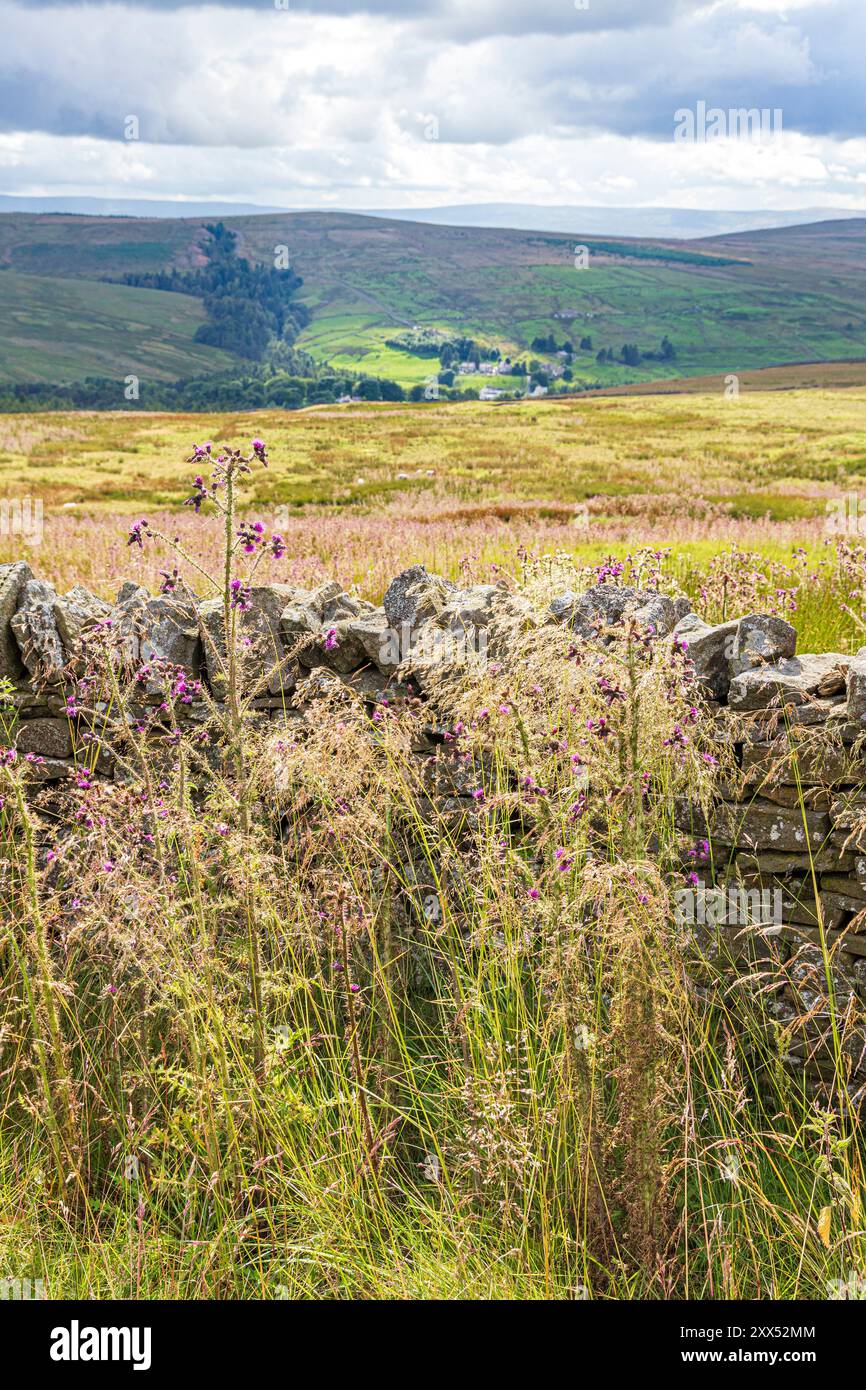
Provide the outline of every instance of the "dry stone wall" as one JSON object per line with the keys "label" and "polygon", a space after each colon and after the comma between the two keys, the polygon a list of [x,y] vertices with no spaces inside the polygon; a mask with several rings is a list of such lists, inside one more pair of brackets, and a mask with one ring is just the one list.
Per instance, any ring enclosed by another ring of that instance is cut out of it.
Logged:
{"label": "dry stone wall", "polygon": [[[394,578],[379,608],[328,582],[310,591],[279,584],[250,590],[242,617],[243,639],[254,659],[245,667],[252,713],[261,720],[295,721],[330,681],[341,680],[371,705],[423,693],[425,662],[463,659],[467,644],[477,656],[496,655],[497,615],[517,622],[563,624],[585,639],[600,640],[628,617],[687,646],[697,685],[729,759],[710,814],[683,800],[675,806],[675,821],[694,857],[688,884],[677,897],[680,918],[703,957],[740,970],[745,978],[766,961],[780,969],[779,986],[766,997],[769,1022],[815,1015],[785,1055],[789,1064],[819,1075],[827,1066],[817,980],[826,973],[829,947],[836,1008],[843,1010],[866,998],[866,648],[854,656],[840,653],[798,654],[796,630],[778,617],[753,613],[713,627],[695,614],[687,600],[607,583],[555,597],[544,620],[504,583],[462,588],[415,565]],[[61,596],[22,563],[0,566],[0,668],[16,718],[15,744],[35,783],[52,783],[77,775],[71,730],[92,721],[89,765],[98,776],[112,777],[115,763],[104,710],[86,710],[80,687],[82,643],[108,633],[121,666],[136,674],[142,711],[159,707],[166,668],[175,671],[183,720],[202,723],[222,697],[222,602],[202,601],[181,585],[158,596],[127,582],[112,605],[77,586]],[[866,1061],[854,1032],[850,1065],[855,1084],[866,1080]],[[448,787],[457,811],[471,812],[469,788]]]}

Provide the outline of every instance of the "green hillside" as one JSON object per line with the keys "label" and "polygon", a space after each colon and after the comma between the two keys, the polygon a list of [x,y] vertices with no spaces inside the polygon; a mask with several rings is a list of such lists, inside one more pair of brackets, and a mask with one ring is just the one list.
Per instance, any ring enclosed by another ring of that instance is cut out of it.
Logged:
{"label": "green hillside", "polygon": [[9,270],[0,273],[0,382],[69,382],[93,375],[120,379],[129,374],[165,380],[193,374],[223,371],[233,366],[235,360],[227,353],[196,343],[193,336],[205,317],[201,303],[188,296],[84,280],[20,274]]}
{"label": "green hillside", "polygon": [[[792,363],[866,359],[866,222],[854,219],[683,243],[432,225],[319,211],[227,219],[238,236],[238,254],[268,267],[283,246],[304,282],[299,298],[313,314],[296,345],[341,370],[391,377],[407,387],[424,380],[437,363],[387,345],[415,325],[475,339],[508,353],[529,352],[533,338],[554,334],[558,342],[592,338],[592,350],[575,351],[574,382],[608,386],[681,376],[710,376]],[[67,379],[68,372],[111,370],[135,361],[164,376],[217,369],[229,359],[189,342],[200,320],[198,305],[187,297],[106,285],[101,279],[201,266],[206,235],[202,221],[13,214],[0,217],[0,306],[7,329],[0,352],[0,380]],[[625,343],[656,355],[666,335],[677,356],[631,364],[595,360],[601,348],[619,353]],[[589,246],[589,269],[575,268],[575,248]]]}

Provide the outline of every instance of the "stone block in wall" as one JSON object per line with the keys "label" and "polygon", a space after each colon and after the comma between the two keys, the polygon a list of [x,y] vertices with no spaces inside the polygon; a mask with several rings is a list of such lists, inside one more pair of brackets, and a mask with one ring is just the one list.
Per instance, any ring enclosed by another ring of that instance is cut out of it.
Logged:
{"label": "stone block in wall", "polygon": [[799,788],[794,784],[771,783],[766,780],[759,780],[753,784],[753,788],[763,799],[781,806],[793,807],[799,805],[801,798],[807,809],[828,812],[832,803],[832,793],[816,785],[806,785]]}
{"label": "stone block in wall", "polygon": [[68,593],[57,598],[54,605],[54,616],[57,629],[67,655],[71,655],[84,636],[95,627],[108,619],[111,613],[111,606],[80,585],[75,585]]}
{"label": "stone block in wall", "polygon": [[393,672],[399,663],[399,654],[393,642],[389,640],[390,629],[384,614],[373,611],[370,615],[365,614],[337,620],[329,626],[323,625],[322,631],[300,655],[301,663],[308,666],[322,665],[342,675],[348,675],[371,663],[384,673]]}
{"label": "stone block in wall", "polygon": [[748,804],[718,803],[711,811],[709,820],[685,798],[677,798],[674,807],[675,823],[678,829],[708,837],[713,844],[748,849],[770,849],[780,851],[803,852],[809,847],[820,847],[831,831],[830,817],[825,813],[782,807],[756,800]]}
{"label": "stone block in wall", "polygon": [[811,737],[807,740],[797,740],[784,735],[767,743],[750,742],[743,746],[742,769],[751,784],[761,783],[764,779],[783,784],[795,784],[798,778],[802,786],[828,787],[835,785],[863,783],[866,767],[862,757],[854,755],[848,747]]}
{"label": "stone block in wall", "polygon": [[696,680],[716,699],[726,699],[731,677],[730,665],[738,624],[737,620],[715,625],[708,624],[696,614],[690,613],[679,620],[673,630],[674,638],[687,643],[687,654],[694,668]]}
{"label": "stone block in wall", "polygon": [[833,799],[830,812],[834,827],[841,830],[849,830],[859,823],[866,825],[866,790],[859,786],[848,790],[841,790]]}
{"label": "stone block in wall", "polygon": [[[238,612],[238,624],[243,644],[242,681],[244,691],[266,690],[271,694],[290,693],[296,685],[298,674],[297,663],[288,660],[288,647],[281,629],[282,614],[295,600],[296,592],[291,586],[276,584],[253,588],[249,597],[249,609]],[[226,655],[222,599],[211,599],[199,604],[197,612],[204,653],[204,661],[211,688],[219,699],[225,698],[226,688]]]}
{"label": "stone block in wall", "polygon": [[[201,671],[202,651],[199,632],[196,596],[182,583],[172,593],[155,596],[135,584],[124,584],[111,615],[113,633],[119,645],[120,660],[126,669],[136,669],[146,664],[165,662],[180,668],[192,679],[197,679]],[[160,681],[154,681],[147,686],[151,693],[161,688]]]}
{"label": "stone block in wall", "polygon": [[0,678],[16,681],[23,675],[25,669],[18,644],[12,629],[12,619],[18,607],[23,588],[33,577],[30,567],[23,561],[12,564],[0,565]]}
{"label": "stone block in wall", "polygon": [[63,719],[49,718],[34,718],[21,721],[16,731],[15,744],[20,754],[32,753],[54,759],[66,759],[71,757],[73,752],[72,737],[68,721]]}
{"label": "stone block in wall", "polygon": [[753,851],[739,851],[735,858],[736,867],[743,874],[753,873],[781,876],[809,874],[813,869],[817,872],[845,873],[854,866],[854,855],[850,852],[843,853],[833,844],[826,844],[808,854],[760,849]]}
{"label": "stone block in wall", "polygon": [[837,653],[805,654],[781,660],[773,665],[756,667],[733,677],[728,696],[731,708],[747,711],[787,704],[800,705],[817,696],[819,688],[827,675],[851,659]]}
{"label": "stone block in wall", "polygon": [[615,626],[632,616],[643,626],[651,625],[658,636],[669,635],[692,608],[690,602],[684,598],[673,598],[653,590],[636,590],[627,586],[600,583],[578,594],[569,590],[553,599],[549,608],[549,616],[553,621],[564,624],[584,638],[590,638],[598,628]]}
{"label": "stone block in wall", "polygon": [[848,715],[851,721],[862,728],[866,720],[866,656],[858,652],[857,656],[851,659],[848,667],[846,688],[847,694]]}
{"label": "stone block in wall", "polygon": [[736,677],[756,667],[775,664],[782,659],[795,657],[798,634],[793,626],[779,617],[765,614],[749,614],[739,619],[732,649],[731,674]]}
{"label": "stone block in wall", "polygon": [[[818,910],[820,905],[825,931],[840,928],[852,909],[845,906],[841,895],[823,892],[823,883],[816,899],[813,883],[810,878],[796,879],[763,874],[759,876],[745,875],[741,881],[746,890],[762,890],[770,895],[774,906],[781,909],[780,915],[783,920],[793,924],[818,925]],[[778,892],[778,900],[774,895]]]}
{"label": "stone block in wall", "polygon": [[58,679],[67,660],[56,622],[55,607],[58,597],[52,586],[40,580],[28,579],[22,588],[17,609],[10,622],[24,665],[32,680],[49,681]]}
{"label": "stone block in wall", "polygon": [[[826,932],[825,939],[829,951],[833,952],[838,951],[850,956],[866,957],[866,935],[845,930]],[[780,936],[796,947],[806,943],[820,946],[821,938],[820,928],[790,923],[783,925]]]}
{"label": "stone block in wall", "polygon": [[858,735],[856,727],[850,724],[847,717],[847,707],[842,697],[831,699],[809,698],[805,703],[798,705],[787,703],[784,708],[745,711],[729,709],[721,712],[722,716],[727,716],[727,726],[718,721],[728,739],[737,742],[767,742],[787,732],[789,727],[798,730],[823,726],[820,731],[822,735],[826,730],[836,741],[853,742]]}
{"label": "stone block in wall", "polygon": [[445,604],[448,594],[456,590],[456,585],[451,581],[429,573],[424,566],[414,565],[403,571],[393,579],[383,598],[383,606],[388,622],[394,630],[401,631],[406,624],[411,628],[437,615]]}
{"label": "stone block in wall", "polygon": [[48,757],[38,757],[35,761],[25,762],[26,775],[29,781],[41,783],[59,781],[65,781],[75,770],[75,764],[73,760],[67,760]]}
{"label": "stone block in wall", "polygon": [[312,607],[300,601],[295,601],[286,606],[281,615],[280,624],[282,633],[290,645],[302,643],[307,639],[314,637],[320,632],[322,625],[321,618]]}
{"label": "stone block in wall", "polygon": [[866,906],[866,881],[855,876],[832,872],[823,874],[821,878],[821,887],[850,899],[851,905],[849,911],[859,911]]}

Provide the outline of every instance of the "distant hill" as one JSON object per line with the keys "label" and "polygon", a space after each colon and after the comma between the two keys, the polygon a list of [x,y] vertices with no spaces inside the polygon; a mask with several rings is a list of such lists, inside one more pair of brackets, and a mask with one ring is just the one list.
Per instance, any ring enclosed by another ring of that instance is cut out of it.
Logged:
{"label": "distant hill", "polygon": [[39,213],[67,213],[88,216],[167,218],[198,217],[209,218],[283,211],[278,207],[228,202],[185,202],[164,200],[50,196],[34,197],[0,194],[0,212]]}
{"label": "distant hill", "polygon": [[446,206],[400,210],[379,210],[368,214],[389,219],[419,221],[439,225],[488,227],[558,232],[579,231],[592,235],[685,239],[849,218],[866,215],[866,206],[860,214],[847,210],[813,208],[781,211],[755,210],[715,211],[668,207],[612,207],[575,205],[543,206],[527,204],[497,203]]}
{"label": "distant hill", "polygon": [[[285,255],[304,282],[299,297],[312,316],[296,345],[341,371],[388,377],[406,386],[423,382],[438,363],[409,349],[416,327],[557,364],[554,351],[533,347],[540,339],[574,346],[573,383],[606,387],[684,376],[702,377],[797,363],[866,359],[866,219],[829,220],[808,225],[753,230],[686,241],[650,236],[618,237],[587,227],[557,232],[444,225],[318,210],[224,218],[238,237],[239,254],[268,268]],[[0,381],[46,380],[46,370],[63,372],[58,381],[101,371],[107,358],[133,372],[138,361],[164,373],[180,360],[174,350],[155,363],[159,342],[190,343],[201,305],[189,296],[104,282],[201,267],[206,218],[131,218],[18,213],[0,215]],[[226,357],[196,343],[189,369],[221,369]],[[63,339],[71,348],[60,363],[55,350],[60,320]],[[588,247],[588,268],[577,268],[576,249]],[[103,328],[94,329],[85,309],[98,310]],[[665,339],[675,355],[661,356]],[[52,285],[58,308],[52,320]]]}
{"label": "distant hill", "polygon": [[[355,210],[355,214],[390,220],[423,222],[435,225],[470,226],[570,233],[576,231],[600,236],[687,239],[857,217],[860,213],[838,209],[747,210],[725,211],[671,207],[609,207],[593,205],[540,205],[514,203],[448,205],[422,208]],[[0,194],[0,212],[71,213],[80,215],[161,218],[206,218],[313,211],[247,203],[51,196],[33,197]]]}

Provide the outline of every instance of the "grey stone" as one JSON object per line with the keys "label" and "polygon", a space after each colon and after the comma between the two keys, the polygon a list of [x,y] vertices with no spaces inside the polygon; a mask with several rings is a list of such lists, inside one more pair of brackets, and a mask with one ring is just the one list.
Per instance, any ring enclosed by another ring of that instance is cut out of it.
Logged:
{"label": "grey stone", "polygon": [[111,628],[117,660],[124,669],[134,669],[141,665],[141,634],[143,630],[144,613],[151,596],[146,589],[128,580],[121,586],[111,616]]}
{"label": "grey stone", "polygon": [[637,591],[626,586],[599,584],[579,594],[568,591],[551,602],[549,613],[552,619],[569,627],[582,637],[588,638],[600,627],[610,627],[620,623],[629,607],[639,606]]}
{"label": "grey stone", "polygon": [[[111,615],[112,630],[121,664],[129,670],[152,663],[165,662],[182,669],[190,678],[197,678],[201,671],[202,655],[196,596],[182,583],[174,592],[153,597],[145,588],[132,584],[124,584]],[[155,680],[147,683],[149,692],[154,693],[161,688],[161,682]]]}
{"label": "grey stone", "polygon": [[383,607],[389,624],[399,632],[406,625],[413,627],[437,615],[444,607],[448,594],[454,591],[456,587],[451,581],[429,573],[424,566],[414,565],[403,571],[391,582],[383,600]]}
{"label": "grey stone", "polygon": [[33,679],[57,679],[66,663],[66,657],[55,619],[56,592],[50,584],[30,578],[22,587],[18,609],[10,621],[25,666]]}
{"label": "grey stone", "polygon": [[371,660],[367,649],[375,651],[385,642],[387,630],[385,623],[373,627],[357,617],[338,620],[325,627],[316,639],[310,651],[302,654],[304,665],[322,665],[339,674],[350,674]]}
{"label": "grey stone", "polygon": [[782,807],[756,800],[748,804],[719,803],[712,811],[708,823],[702,812],[683,799],[678,799],[674,805],[675,822],[678,828],[685,831],[704,835],[715,844],[746,849],[804,853],[809,848],[821,847],[830,831],[830,818],[826,813]]}
{"label": "grey stone", "polygon": [[730,666],[738,624],[737,620],[715,625],[706,624],[696,613],[690,613],[680,620],[673,629],[673,637],[687,644],[687,655],[694,668],[696,678],[715,698],[723,700],[727,697],[731,674]]}
{"label": "grey stone", "polygon": [[37,755],[36,760],[25,763],[28,779],[38,783],[66,780],[75,769],[74,761],[54,758],[44,758]]}
{"label": "grey stone", "polygon": [[[781,918],[786,922],[811,926],[818,924],[818,912],[814,891],[811,882],[803,881],[797,884],[771,878],[745,880],[746,887],[760,887],[772,895],[778,890],[780,894]],[[821,891],[819,897],[823,924],[826,930],[834,930],[842,925],[848,910],[837,895]],[[772,896],[770,900],[775,908],[777,900]]]}
{"label": "grey stone", "polygon": [[636,590],[628,586],[612,584],[598,584],[579,594],[569,591],[552,600],[548,611],[550,618],[571,628],[580,636],[589,639],[600,627],[615,627],[628,617],[633,618],[644,628],[651,628],[656,636],[668,636],[678,622],[690,612],[691,605],[687,598],[672,598],[655,590]]}
{"label": "grey stone", "polygon": [[657,592],[641,592],[638,596],[640,604],[630,615],[645,629],[651,628],[655,636],[664,637],[670,635],[681,620],[692,613],[692,605],[686,597],[673,598]]}
{"label": "grey stone", "polygon": [[294,602],[310,608],[321,622],[323,620],[325,607],[330,603],[345,597],[342,586],[334,580],[328,580],[311,590],[296,590],[294,597]]}
{"label": "grey stone", "polygon": [[851,911],[859,910],[866,905],[866,884],[859,877],[837,873],[822,874],[821,881],[822,889],[845,896],[858,904],[857,908],[852,906]]}
{"label": "grey stone", "polygon": [[22,590],[25,584],[33,578],[30,566],[23,561],[12,564],[0,565],[0,677],[15,681],[24,673],[24,667],[19,648],[12,629],[11,621],[18,607]]}
{"label": "grey stone", "polygon": [[861,783],[866,769],[862,760],[854,756],[850,748],[821,741],[812,736],[806,741],[795,742],[784,735],[765,743],[749,742],[744,746],[742,756],[742,769],[752,784],[765,778],[781,784],[826,787],[846,783]]}
{"label": "grey stone", "polygon": [[730,685],[728,698],[731,708],[749,711],[789,703],[797,705],[807,702],[816,693],[822,681],[839,663],[850,659],[836,653],[804,654],[798,657],[785,658],[774,665],[757,667],[735,676]]}
{"label": "grey stone", "polygon": [[446,602],[436,621],[438,626],[449,631],[456,636],[463,636],[487,630],[499,621],[525,623],[535,622],[532,605],[520,595],[513,592],[504,584],[474,586],[468,589],[459,589],[449,594]]}
{"label": "grey stone", "polygon": [[280,619],[280,628],[289,651],[297,651],[302,661],[305,654],[313,649],[310,639],[318,635],[322,627],[321,620],[313,608],[306,604],[297,602],[289,605],[284,609]]}
{"label": "grey stone", "polygon": [[853,722],[860,724],[866,723],[866,658],[859,651],[856,658],[851,659],[848,668],[846,683],[847,705],[848,718]]}
{"label": "grey stone", "polygon": [[811,854],[760,850],[753,852],[741,851],[736,854],[735,864],[742,873],[772,874],[778,877],[793,874],[809,874],[814,866],[815,872],[832,871],[839,873],[853,866],[853,855],[847,853],[843,854],[834,846],[826,845],[814,850]]}
{"label": "grey stone", "polygon": [[[289,586],[278,584],[252,588],[248,610],[238,613],[239,621],[242,688],[247,693],[264,688],[273,696],[294,689],[298,673],[295,664],[287,661],[287,648],[281,632],[281,617],[287,607],[294,602],[296,591]],[[224,699],[226,691],[225,643],[222,599],[202,601],[198,607],[198,620],[203,643],[205,664],[211,687],[219,699]]]}
{"label": "grey stone", "polygon": [[734,643],[732,658],[732,675],[738,676],[759,665],[773,665],[780,660],[795,657],[797,641],[796,629],[784,620],[775,616],[763,614],[749,614],[740,619]]}
{"label": "grey stone", "polygon": [[200,672],[202,657],[195,594],[180,584],[174,592],[148,599],[144,609],[141,643],[141,658],[144,663],[165,662],[182,669],[189,676],[197,678]]}
{"label": "grey stone", "polygon": [[324,604],[322,611],[322,625],[329,625],[341,620],[364,616],[376,611],[373,605],[353,595],[343,593],[329,600]]}
{"label": "grey stone", "polygon": [[57,599],[54,606],[54,616],[58,632],[67,654],[71,654],[77,646],[84,634],[109,618],[111,613],[111,606],[80,585],[76,585],[66,594]]}
{"label": "grey stone", "polygon": [[72,739],[68,722],[62,719],[42,718],[24,720],[17,728],[15,743],[20,754],[32,753],[53,759],[63,759],[70,758],[73,752]]}
{"label": "grey stone", "polygon": [[395,671],[400,662],[400,654],[397,645],[393,639],[394,635],[387,621],[384,612],[380,610],[368,615],[347,621],[345,627],[347,640],[359,650],[364,661],[372,664],[382,673],[389,675]]}

